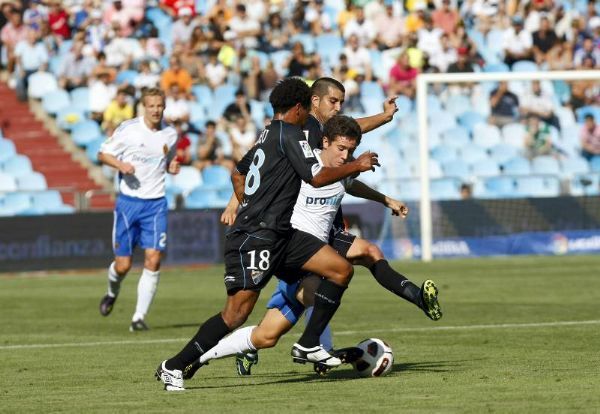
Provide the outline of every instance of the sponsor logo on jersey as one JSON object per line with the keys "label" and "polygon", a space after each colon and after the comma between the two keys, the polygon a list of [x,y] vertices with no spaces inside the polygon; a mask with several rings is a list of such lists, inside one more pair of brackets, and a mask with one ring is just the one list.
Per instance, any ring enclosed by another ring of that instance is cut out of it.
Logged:
{"label": "sponsor logo on jersey", "polygon": [[310,146],[307,140],[301,140],[303,141],[299,141],[299,143],[302,149],[305,158],[310,158],[314,157],[314,155]]}
{"label": "sponsor logo on jersey", "polygon": [[337,196],[327,197],[306,197],[306,205],[322,205],[320,206],[329,205],[338,205],[342,202],[343,195],[335,195]]}

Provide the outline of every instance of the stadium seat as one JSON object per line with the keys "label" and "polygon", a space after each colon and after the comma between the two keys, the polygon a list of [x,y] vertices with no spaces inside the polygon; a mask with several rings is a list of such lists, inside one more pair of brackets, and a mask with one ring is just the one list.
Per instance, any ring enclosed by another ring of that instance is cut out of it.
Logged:
{"label": "stadium seat", "polygon": [[514,146],[519,149],[524,149],[525,143],[526,129],[522,124],[516,123],[506,124],[502,129],[502,138],[504,143]]}
{"label": "stadium seat", "polygon": [[583,123],[586,115],[590,114],[594,116],[596,123],[600,123],[600,106],[586,106],[578,108],[575,112],[576,112],[577,122],[579,123]]}
{"label": "stadium seat", "polygon": [[31,162],[27,156],[21,155],[16,155],[6,161],[2,165],[2,169],[4,173],[10,174],[14,177],[17,178],[21,176],[32,172],[32,167]]}
{"label": "stadium seat", "polygon": [[1,172],[0,173],[0,193],[16,191],[17,189],[17,183],[15,178],[11,175]]}
{"label": "stadium seat", "polygon": [[486,120],[484,116],[478,112],[474,111],[468,111],[463,113],[458,116],[458,124],[464,127],[471,133],[476,125],[485,123]]}
{"label": "stadium seat", "polygon": [[[284,65],[291,55],[291,52],[288,50],[280,50],[270,54],[271,61],[273,62],[274,68],[280,76],[285,76],[287,73],[287,68],[284,68]],[[314,44],[312,41],[312,36],[310,41]],[[306,45],[305,50],[306,52]]]}
{"label": "stadium seat", "polygon": [[396,100],[396,104],[398,109],[396,116],[400,118],[402,118],[406,116],[412,112],[413,106],[413,102],[407,97],[403,95],[399,95]]}
{"label": "stadium seat", "polygon": [[73,125],[71,129],[71,137],[74,143],[79,146],[86,147],[87,145],[101,137],[102,135],[101,129],[96,121],[88,120],[83,120]]}
{"label": "stadium seat", "polygon": [[385,94],[381,86],[376,82],[366,81],[360,84],[360,94],[361,98],[367,98],[371,99],[376,100],[381,104],[385,98]]}
{"label": "stadium seat", "polygon": [[456,127],[451,129],[444,131],[442,135],[442,141],[445,145],[459,148],[463,148],[470,144],[470,139],[467,130],[462,127]]}
{"label": "stadium seat", "polygon": [[592,172],[600,172],[600,155],[598,155],[593,157],[590,163],[590,165]]}
{"label": "stadium seat", "polygon": [[202,177],[200,173],[197,168],[190,166],[182,166],[179,174],[172,176],[172,185],[175,190],[186,195],[194,189],[202,184]]}
{"label": "stadium seat", "polygon": [[86,147],[86,155],[88,159],[94,163],[98,164],[99,163],[98,158],[98,153],[102,144],[105,140],[105,136],[102,136],[88,143]]}
{"label": "stadium seat", "polygon": [[44,175],[38,172],[31,172],[17,177],[17,186],[19,190],[24,191],[35,191],[46,190],[48,187]]}
{"label": "stadium seat", "polygon": [[526,197],[555,197],[560,195],[560,181],[555,177],[531,176],[524,176],[515,178],[515,191],[516,195]]}
{"label": "stadium seat", "polygon": [[132,85],[137,77],[139,76],[139,72],[138,72],[134,70],[123,70],[118,73],[116,77],[116,83],[120,85],[124,84],[128,84]]}
{"label": "stadium seat", "polygon": [[188,107],[190,112],[190,122],[194,124],[203,124],[206,120],[206,112],[205,107],[202,103],[192,101],[188,103]]}
{"label": "stadium seat", "polygon": [[590,172],[590,165],[587,160],[581,157],[567,157],[569,158],[562,159],[560,163],[563,177],[570,177],[575,175],[584,174]]}
{"label": "stadium seat", "polygon": [[253,99],[249,101],[250,107],[250,113],[251,117],[258,129],[262,130],[264,127],[264,120],[266,115],[265,108],[265,104],[260,101]]}
{"label": "stadium seat", "polygon": [[510,68],[504,63],[499,62],[499,63],[486,64],[483,68],[484,72],[488,72],[490,73],[497,72],[501,73],[510,72]]}
{"label": "stadium seat", "polygon": [[485,149],[479,146],[475,145],[468,145],[460,148],[459,153],[460,155],[456,158],[468,164],[472,164],[481,161],[488,160],[488,155]]}
{"label": "stadium seat", "polygon": [[385,176],[390,179],[399,179],[410,178],[414,176],[412,169],[410,164],[402,161],[392,165],[381,164],[384,170]]}
{"label": "stadium seat", "polygon": [[209,108],[211,106],[213,99],[213,93],[209,86],[202,84],[197,84],[192,87],[192,94],[196,97],[197,103],[201,105],[205,108]]}
{"label": "stadium seat", "polygon": [[441,163],[444,163],[453,160],[457,159],[457,155],[458,151],[456,147],[445,145],[442,144],[437,146],[431,150],[431,158]]}
{"label": "stadium seat", "polygon": [[444,105],[446,110],[447,111],[455,116],[457,116],[465,112],[472,111],[472,105],[469,97],[461,94],[462,95],[451,95],[445,103]]}
{"label": "stadium seat", "polygon": [[189,194],[185,198],[185,204],[186,208],[199,208],[203,209],[207,208],[216,207],[219,203],[219,199],[216,190],[212,190],[199,187],[194,190]]}
{"label": "stadium seat", "polygon": [[16,155],[16,150],[13,142],[9,140],[5,139],[0,139],[0,163],[2,163]]}
{"label": "stadium seat", "polygon": [[86,113],[91,111],[90,101],[89,88],[87,87],[78,87],[80,88],[73,89],[70,93],[71,101],[71,105],[76,108]]}
{"label": "stadium seat", "polygon": [[420,181],[415,179],[416,180],[406,180],[402,181],[398,184],[397,191],[398,198],[404,201],[414,201],[419,200],[421,192],[421,188]]}
{"label": "stadium seat", "polygon": [[518,150],[516,147],[503,143],[501,143],[489,148],[490,157],[494,160],[500,164],[502,164],[515,157],[518,156]]}
{"label": "stadium seat", "polygon": [[501,141],[501,135],[500,131],[498,127],[494,125],[486,124],[481,123],[474,126],[473,131],[473,142],[478,145],[484,148],[490,148],[500,143]]}
{"label": "stadium seat", "polygon": [[58,214],[71,213],[75,211],[74,207],[63,203],[62,197],[58,191],[54,190],[48,190],[46,191],[36,192],[31,195],[33,208],[41,211],[46,214]]}
{"label": "stadium seat", "polygon": [[[444,110],[434,114],[428,113],[428,121],[430,126],[433,125],[440,131],[444,132],[443,131],[457,127],[456,117],[451,113]],[[410,121],[414,123],[415,131],[418,126],[417,119]]]}
{"label": "stadium seat", "polygon": [[440,100],[438,96],[434,94],[428,94],[427,97],[427,109],[428,115],[433,115],[438,113],[442,111],[442,105]]}
{"label": "stadium seat", "polygon": [[558,161],[554,158],[550,156],[537,156],[532,161],[532,172],[535,174],[546,174],[557,175],[560,173],[560,169]]}
{"label": "stadium seat", "polygon": [[30,195],[28,193],[18,192],[7,193],[5,197],[3,204],[5,209],[11,212],[15,215],[21,214],[32,207]]}
{"label": "stadium seat", "polygon": [[224,187],[231,187],[231,174],[230,170],[224,167],[220,166],[210,166],[202,169],[202,177],[203,181],[202,188],[208,188],[221,189]]}
{"label": "stadium seat", "polygon": [[600,174],[581,174],[573,176],[569,182],[570,186],[570,194],[573,196],[595,196],[600,195]]}
{"label": "stadium seat", "polygon": [[70,98],[69,93],[62,89],[58,89],[50,92],[45,93],[42,97],[42,107],[46,113],[52,115],[56,115],[62,110],[70,106]]}
{"label": "stadium seat", "polygon": [[46,94],[55,91],[59,89],[57,81],[55,77],[52,73],[46,72],[38,72],[40,71],[34,73],[29,77],[28,82],[28,89],[27,93],[30,98],[38,99],[42,98]]}
{"label": "stadium seat", "polygon": [[331,66],[335,66],[339,61],[339,55],[343,49],[344,45],[342,39],[336,34],[323,34],[315,38],[315,50],[318,50],[322,58],[327,65]]}
{"label": "stadium seat", "polygon": [[498,176],[494,177],[491,177],[475,183],[474,190],[473,192],[475,197],[480,198],[510,198],[515,197],[515,191],[514,193],[515,185],[514,180],[509,177]]}
{"label": "stadium seat", "polygon": [[[302,44],[304,48],[304,53],[311,54],[315,52],[315,37],[310,34],[306,33],[298,33],[290,38],[290,44],[294,45],[294,43],[298,42]],[[277,53],[279,52],[274,52]]]}
{"label": "stadium seat", "polygon": [[540,69],[537,64],[531,61],[521,60],[523,61],[518,61],[513,64],[512,68],[512,72],[536,72],[540,71]]}
{"label": "stadium seat", "polygon": [[442,164],[442,169],[444,173],[444,176],[449,177],[454,177],[459,178],[464,181],[468,181],[471,174],[468,164],[461,160],[455,159]]}
{"label": "stadium seat", "polygon": [[531,166],[529,160],[523,157],[517,156],[503,163],[502,166],[503,173],[506,175],[527,175],[531,174]]}
{"label": "stadium seat", "polygon": [[471,167],[472,174],[478,177],[491,177],[496,176],[500,174],[499,167],[493,160],[490,159],[478,161],[472,164]]}
{"label": "stadium seat", "polygon": [[84,112],[77,108],[72,106],[67,107],[62,109],[56,114],[56,121],[58,126],[63,130],[70,131],[74,125],[86,119]]}
{"label": "stadium seat", "polygon": [[461,181],[457,179],[453,178],[440,178],[430,181],[430,195],[432,200],[457,200],[461,198],[460,191]]}

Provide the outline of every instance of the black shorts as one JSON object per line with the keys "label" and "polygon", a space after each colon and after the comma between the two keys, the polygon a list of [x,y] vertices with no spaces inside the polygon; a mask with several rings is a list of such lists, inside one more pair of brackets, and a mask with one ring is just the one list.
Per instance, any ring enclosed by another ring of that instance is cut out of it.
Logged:
{"label": "black shorts", "polygon": [[296,282],[301,276],[300,269],[325,243],[310,234],[295,230],[283,235],[267,230],[262,230],[253,233],[237,232],[230,233],[226,236],[224,257],[225,261],[225,273],[224,280],[227,291],[232,292],[239,290],[261,290],[275,273],[279,278],[288,282]]}
{"label": "black shorts", "polygon": [[356,236],[344,230],[336,229],[330,236],[329,244],[343,257],[346,258],[351,245],[355,242]]}

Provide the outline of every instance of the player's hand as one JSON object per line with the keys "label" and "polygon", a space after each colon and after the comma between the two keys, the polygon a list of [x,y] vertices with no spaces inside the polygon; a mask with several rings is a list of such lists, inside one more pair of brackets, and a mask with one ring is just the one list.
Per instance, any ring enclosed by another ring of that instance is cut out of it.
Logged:
{"label": "player's hand", "polygon": [[397,96],[393,96],[386,99],[383,104],[383,110],[389,119],[390,122],[394,115],[398,110],[396,103]]}
{"label": "player's hand", "polygon": [[119,170],[122,174],[129,175],[133,175],[135,172],[135,168],[132,164],[124,162],[122,162],[121,164],[120,162]]}
{"label": "player's hand", "polygon": [[173,174],[175,175],[179,173],[181,168],[180,163],[175,159],[173,159],[170,163],[168,167],[168,173]]}
{"label": "player's hand", "polygon": [[366,151],[359,156],[354,162],[358,164],[360,172],[370,171],[375,171],[375,166],[380,166],[378,159],[378,154],[370,151]]}
{"label": "player's hand", "polygon": [[237,216],[237,209],[233,209],[228,207],[226,207],[222,214],[220,218],[221,223],[225,225],[232,226]]}
{"label": "player's hand", "polygon": [[409,210],[407,206],[402,202],[397,200],[392,199],[388,201],[387,206],[389,208],[392,210],[392,215],[394,216],[398,216],[402,218],[406,218],[409,212]]}

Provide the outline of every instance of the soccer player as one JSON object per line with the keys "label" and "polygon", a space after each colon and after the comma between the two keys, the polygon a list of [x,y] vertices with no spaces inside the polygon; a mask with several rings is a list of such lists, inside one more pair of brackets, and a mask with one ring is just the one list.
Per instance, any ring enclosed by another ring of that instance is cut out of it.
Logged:
{"label": "soccer player", "polygon": [[108,140],[102,144],[97,158],[104,164],[117,169],[119,176],[119,190],[114,213],[113,238],[113,248],[115,257],[108,270],[108,291],[100,303],[100,312],[104,317],[111,313],[119,293],[122,282],[132,266],[132,256],[134,247],[138,245],[145,250],[144,268],[138,284],[137,304],[130,327],[130,331],[143,331],[148,329],[145,319],[156,292],[160,273],[161,252],[165,250],[167,242],[167,214],[168,208],[165,196],[165,173],[178,174],[181,166],[175,159],[177,133],[174,128],[163,125],[163,114],[165,107],[165,96],[159,88],[150,88],[143,93],[144,115],[122,123]]}
{"label": "soccer player", "polygon": [[306,120],[310,108],[311,92],[307,84],[297,78],[287,78],[276,85],[270,96],[275,115],[272,123],[259,137],[255,146],[243,159],[248,169],[232,176],[235,192],[242,206],[225,243],[225,261],[226,271],[224,280],[228,295],[224,310],[206,321],[186,346],[175,356],[162,362],[157,369],[156,377],[164,383],[167,391],[183,390],[183,370],[230,332],[243,324],[254,307],[260,292],[273,274],[292,283],[297,280],[300,269],[324,276],[317,291],[313,314],[302,336],[292,349],[296,359],[331,366],[342,364],[340,360],[330,355],[319,343],[319,336],[339,306],[341,298],[353,273],[352,265],[336,253],[329,245],[312,235],[291,228],[290,219],[300,188],[300,182],[305,181],[318,188],[378,166],[377,155],[367,151],[355,160],[335,168],[322,167],[315,175],[312,166],[318,163],[300,127]]}
{"label": "soccer player", "polygon": [[[184,372],[184,378],[191,378],[199,367],[211,360],[239,354],[236,360],[237,370],[240,375],[250,375],[252,365],[258,361],[257,350],[275,346],[279,338],[292,328],[307,307],[312,305],[316,287],[321,279],[314,275],[309,275],[303,279],[291,284],[280,281],[267,306],[268,311],[258,326],[245,327],[240,329],[223,339]],[[330,230],[345,192],[382,203],[392,210],[392,214],[405,218],[409,209],[401,202],[385,196],[357,180],[347,179],[318,189],[303,182],[292,214],[291,223],[294,228],[313,234],[323,241],[330,239]],[[360,264],[368,268],[379,267],[386,270],[382,273],[386,279],[398,281],[392,285],[399,290],[393,290],[381,282],[383,286],[422,309],[430,319],[437,320],[442,316],[437,297],[437,289],[431,280],[425,281],[420,289],[403,276],[391,269],[379,248],[371,243],[343,231],[332,237],[330,243],[335,250],[354,264]],[[350,117],[336,116],[327,121],[324,127],[323,150],[314,150],[320,166],[331,167],[339,166],[350,159],[361,138],[360,126]],[[332,354],[347,362],[352,362],[352,355],[358,355],[348,348]],[[326,368],[315,363],[315,370],[321,374]],[[327,346],[322,336],[320,341],[330,350],[333,345]]]}

